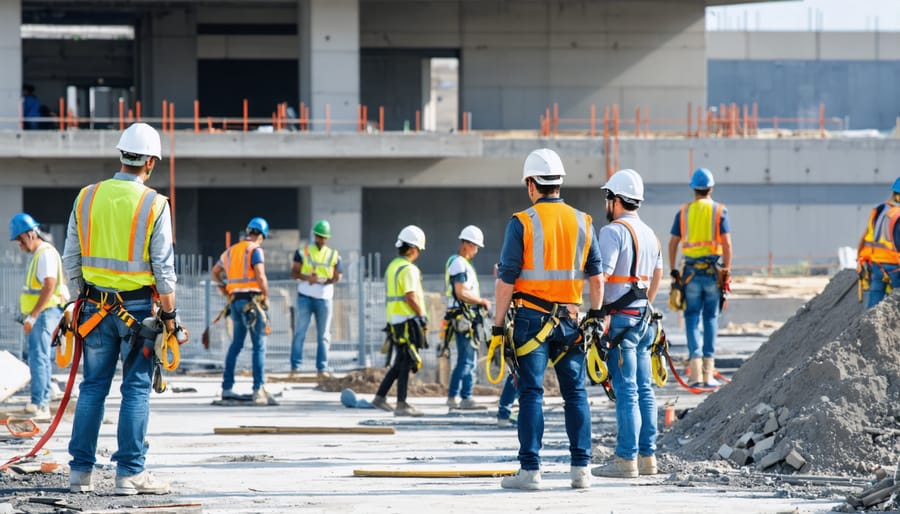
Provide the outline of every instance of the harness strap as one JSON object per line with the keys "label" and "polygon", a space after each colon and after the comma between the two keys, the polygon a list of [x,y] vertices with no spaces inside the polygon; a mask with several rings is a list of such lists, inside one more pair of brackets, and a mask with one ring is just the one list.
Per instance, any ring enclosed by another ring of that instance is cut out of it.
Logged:
{"label": "harness strap", "polygon": [[541,328],[536,335],[524,344],[516,348],[516,355],[519,357],[529,354],[546,341],[546,339],[559,324],[560,322],[554,310],[548,320]]}

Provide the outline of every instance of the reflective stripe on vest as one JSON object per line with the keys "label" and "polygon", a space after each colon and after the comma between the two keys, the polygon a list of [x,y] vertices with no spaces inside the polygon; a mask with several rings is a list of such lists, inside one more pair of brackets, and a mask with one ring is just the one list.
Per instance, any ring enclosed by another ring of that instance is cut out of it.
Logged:
{"label": "reflective stripe on vest", "polygon": [[[406,300],[405,292],[400,290],[399,279],[402,272],[409,267],[416,267],[408,259],[398,256],[391,261],[385,272],[386,298],[386,315],[388,323],[391,323],[392,317],[397,316],[412,317],[416,315],[415,311],[409,305]],[[421,287],[420,283],[416,292],[419,301],[423,301]]]}
{"label": "reflective stripe on vest", "polygon": [[887,201],[884,205],[874,209],[870,215],[863,246],[860,256],[860,260],[869,260],[880,263],[891,264],[900,264],[900,252],[897,251],[893,237],[895,225],[900,217],[900,206]]}
{"label": "reflective stripe on vest", "polygon": [[456,299],[453,285],[450,282],[451,277],[449,273],[449,269],[452,262],[457,258],[463,258],[466,268],[466,274],[467,284],[471,279],[472,287],[469,291],[477,298],[480,298],[480,285],[476,274],[474,268],[469,260],[458,254],[452,254],[447,260],[445,264],[445,276],[446,296]]}
{"label": "reflective stripe on vest", "polygon": [[683,205],[680,212],[680,225],[682,252],[685,257],[694,258],[709,256],[722,256],[722,245],[721,222],[724,209],[724,205],[708,199],[699,199],[687,204]]}
{"label": "reflective stripe on vest", "polygon": [[257,277],[252,265],[252,254],[260,246],[256,243],[247,240],[243,240],[233,245],[222,254],[221,259],[225,271],[226,277],[224,281],[226,285],[226,289],[228,293],[240,292],[249,292],[260,291]]}
{"label": "reflective stripe on vest", "polygon": [[331,279],[333,275],[333,272],[338,260],[338,252],[324,245],[321,249],[314,245],[307,245],[304,250],[304,260],[301,267],[301,273],[308,275],[314,273],[319,278]]}
{"label": "reflective stripe on vest", "polygon": [[514,215],[523,224],[523,259],[522,268],[514,286],[514,291],[526,293],[542,299],[548,302],[581,304],[585,265],[592,238],[589,228],[591,224],[590,216],[561,202],[538,202],[530,208]]}
{"label": "reflective stripe on vest", "polygon": [[166,198],[155,191],[138,182],[114,179],[109,179],[86,187],[80,192],[76,205],[76,223],[82,257],[82,270],[85,281],[98,286],[123,291],[128,291],[155,284],[149,257],[149,243],[153,227],[165,205]]}
{"label": "reflective stripe on vest", "polygon": [[60,290],[64,282],[62,272],[62,267],[61,260],[58,253],[49,243],[44,243],[36,250],[27,270],[25,282],[22,293],[20,295],[20,309],[22,313],[29,314],[33,311],[39,299],[43,284],[37,279],[37,263],[41,255],[46,251],[52,251],[55,255],[57,272],[55,289],[45,305],[44,309],[55,306],[62,305],[63,301]]}

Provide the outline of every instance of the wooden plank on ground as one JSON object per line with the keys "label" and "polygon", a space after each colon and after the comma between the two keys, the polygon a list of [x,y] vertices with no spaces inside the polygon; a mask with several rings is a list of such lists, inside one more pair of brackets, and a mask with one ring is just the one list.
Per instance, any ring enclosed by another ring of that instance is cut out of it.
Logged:
{"label": "wooden plank on ground", "polygon": [[215,427],[213,433],[223,435],[244,435],[267,434],[372,434],[391,435],[396,433],[394,427],[333,427],[311,426],[241,426],[237,427]]}
{"label": "wooden plank on ground", "polygon": [[202,514],[202,504],[198,503],[187,503],[183,504],[170,504],[129,507],[117,509],[89,510],[81,511],[81,514]]}

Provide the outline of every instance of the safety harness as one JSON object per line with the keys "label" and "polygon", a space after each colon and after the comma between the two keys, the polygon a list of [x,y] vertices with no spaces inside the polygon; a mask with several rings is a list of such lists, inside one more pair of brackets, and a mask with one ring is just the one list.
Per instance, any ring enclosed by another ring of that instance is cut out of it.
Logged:
{"label": "safety harness", "polygon": [[[487,355],[485,361],[485,374],[489,383],[496,385],[500,383],[508,366],[511,376],[517,382],[519,369],[515,347],[513,340],[513,321],[515,317],[516,306],[512,305],[506,310],[503,332],[503,337],[498,339],[492,338],[488,348]],[[491,364],[496,362],[499,369],[497,375],[492,375]]]}
{"label": "safety harness", "polygon": [[383,330],[386,334],[385,341],[382,347],[382,353],[386,354],[386,366],[390,365],[393,352],[393,347],[397,346],[397,351],[406,351],[413,363],[411,370],[415,373],[421,369],[423,362],[418,350],[419,348],[428,349],[427,340],[423,329],[415,319],[409,319],[401,323],[395,324],[388,323]]}

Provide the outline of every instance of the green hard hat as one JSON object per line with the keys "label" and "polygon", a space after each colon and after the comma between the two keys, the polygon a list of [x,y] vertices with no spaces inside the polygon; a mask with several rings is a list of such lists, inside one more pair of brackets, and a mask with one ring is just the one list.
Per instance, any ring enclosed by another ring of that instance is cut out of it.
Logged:
{"label": "green hard hat", "polygon": [[320,220],[316,222],[313,228],[313,234],[323,237],[328,238],[331,236],[330,225],[327,220]]}

